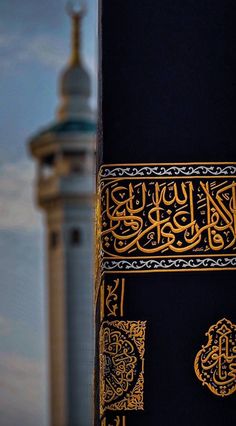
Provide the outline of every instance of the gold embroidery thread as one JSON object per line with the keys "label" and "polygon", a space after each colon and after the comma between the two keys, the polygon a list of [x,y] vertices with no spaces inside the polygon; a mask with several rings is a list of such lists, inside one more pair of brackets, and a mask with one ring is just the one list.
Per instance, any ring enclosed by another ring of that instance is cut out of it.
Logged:
{"label": "gold embroidery thread", "polygon": [[104,278],[101,285],[100,292],[100,320],[102,321],[106,315],[107,318],[112,317],[123,317],[124,313],[124,303],[125,283],[125,279],[121,278],[111,279],[108,281]]}
{"label": "gold embroidery thread", "polygon": [[116,416],[112,421],[108,421],[108,423],[106,417],[103,418],[101,424],[101,426],[126,426],[126,418],[125,416],[119,417],[121,416]]}
{"label": "gold embroidery thread", "polygon": [[123,272],[165,271],[192,270],[236,269],[236,259],[235,255],[236,243],[236,163],[185,163],[173,165],[163,163],[155,165],[105,165],[100,168],[98,185],[101,217],[99,234],[101,241],[99,256],[102,271],[110,273]]}
{"label": "gold embroidery thread", "polygon": [[146,321],[117,321],[104,321],[100,330],[100,415],[102,416],[106,409],[113,410],[143,410],[144,406],[143,398],[144,384],[144,367],[145,337]]}
{"label": "gold embroidery thread", "polygon": [[235,182],[231,182],[226,179],[219,188],[216,181],[200,181],[196,183],[191,181],[174,182],[144,182],[132,183],[128,181],[118,182],[113,181],[107,185],[103,197],[103,215],[104,219],[101,235],[103,251],[108,256],[119,256],[123,254],[135,256],[167,253],[171,254],[191,252],[217,252],[224,249],[227,253],[231,247],[235,247],[236,237],[235,230],[236,226],[235,213]]}
{"label": "gold embroidery thread", "polygon": [[198,379],[201,381],[203,386],[207,386],[211,392],[220,397],[225,397],[233,394],[236,390],[236,325],[232,324],[232,322],[224,318],[211,327],[206,334],[208,341],[206,345],[203,345],[201,350],[197,353],[194,364],[194,368]]}

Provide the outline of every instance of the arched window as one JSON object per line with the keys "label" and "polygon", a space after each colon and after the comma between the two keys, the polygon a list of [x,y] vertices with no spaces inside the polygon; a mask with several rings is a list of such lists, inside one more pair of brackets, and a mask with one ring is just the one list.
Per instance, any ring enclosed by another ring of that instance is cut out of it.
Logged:
{"label": "arched window", "polygon": [[58,246],[59,242],[59,232],[58,232],[54,230],[50,232],[49,239],[49,244],[51,249],[55,249]]}
{"label": "arched window", "polygon": [[79,245],[81,242],[81,234],[79,229],[75,228],[71,230],[71,235],[70,240],[71,238],[71,244],[75,246]]}

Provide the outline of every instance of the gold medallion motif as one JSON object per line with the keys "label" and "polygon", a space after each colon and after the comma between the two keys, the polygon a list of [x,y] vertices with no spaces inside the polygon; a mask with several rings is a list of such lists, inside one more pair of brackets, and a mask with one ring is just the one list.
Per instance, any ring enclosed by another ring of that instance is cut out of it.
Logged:
{"label": "gold medallion motif", "polygon": [[209,388],[211,392],[218,396],[225,397],[232,394],[236,391],[236,325],[232,324],[232,322],[224,318],[211,327],[206,334],[208,338],[207,344],[202,346],[202,349],[197,353],[194,364],[195,373],[200,381]]}
{"label": "gold medallion motif", "polygon": [[104,321],[100,330],[100,414],[102,415],[106,409],[113,410],[142,410],[144,406],[143,400],[144,378],[144,365],[145,337],[146,321]]}

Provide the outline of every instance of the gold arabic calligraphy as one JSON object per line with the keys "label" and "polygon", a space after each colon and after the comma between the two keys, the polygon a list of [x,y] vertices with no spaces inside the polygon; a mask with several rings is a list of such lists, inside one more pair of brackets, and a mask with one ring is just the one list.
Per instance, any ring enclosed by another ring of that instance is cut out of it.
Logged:
{"label": "gold arabic calligraphy", "polygon": [[101,230],[102,248],[105,256],[127,256],[164,255],[169,255],[185,253],[206,254],[223,252],[227,254],[236,248],[236,182],[231,179],[176,179],[172,178],[163,181],[156,179],[151,180],[139,179],[132,182],[130,179],[114,180],[110,181],[103,186],[101,194],[101,203],[102,213]]}
{"label": "gold arabic calligraphy", "polygon": [[104,316],[111,317],[116,317],[118,316],[123,317],[124,311],[124,300],[125,278],[117,278],[108,282],[104,278],[100,287],[100,316],[101,322],[104,318]]}
{"label": "gold arabic calligraphy", "polygon": [[236,326],[232,324],[232,322],[224,318],[215,325],[212,326],[206,334],[208,338],[207,345],[203,346],[196,356],[194,366],[196,374],[199,380],[211,390],[215,395],[223,397],[230,395],[236,391]]}

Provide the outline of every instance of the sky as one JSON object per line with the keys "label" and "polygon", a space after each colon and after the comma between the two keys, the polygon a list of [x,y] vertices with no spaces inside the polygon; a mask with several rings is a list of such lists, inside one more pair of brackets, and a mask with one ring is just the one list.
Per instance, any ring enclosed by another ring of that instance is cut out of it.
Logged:
{"label": "sky", "polygon": [[[47,381],[47,303],[43,216],[36,207],[34,201],[34,180],[35,168],[27,148],[27,142],[31,136],[54,120],[58,104],[58,78],[69,57],[70,47],[70,21],[65,12],[65,0],[0,0],[0,132],[1,136],[0,153],[0,263],[1,283],[0,312],[0,414],[1,424],[5,426],[47,426],[47,398],[48,394]],[[96,0],[87,0],[88,12],[83,23],[83,42],[82,53],[85,65],[91,74],[93,91],[91,101],[92,106],[96,107],[96,23],[97,9]]]}

